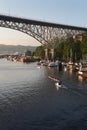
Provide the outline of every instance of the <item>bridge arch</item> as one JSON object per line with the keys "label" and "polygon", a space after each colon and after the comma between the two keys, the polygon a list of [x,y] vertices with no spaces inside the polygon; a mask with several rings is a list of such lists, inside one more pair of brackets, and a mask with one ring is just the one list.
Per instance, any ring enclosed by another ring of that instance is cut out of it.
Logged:
{"label": "bridge arch", "polygon": [[17,31],[19,31],[28,35],[32,37],[42,44],[44,43],[42,42],[43,40],[45,44],[47,41],[45,41],[45,39],[39,36],[36,32],[31,29],[32,30],[28,29],[25,29],[28,27],[24,24],[21,26],[20,27],[21,23],[20,24],[11,22],[10,23],[8,22],[3,21],[3,23],[0,23],[0,27],[10,29]]}
{"label": "bridge arch", "polygon": [[50,40],[51,41],[53,39],[58,38],[59,40],[60,41],[66,39],[66,38],[75,36],[79,34],[83,34],[83,33],[87,32],[87,28],[82,27],[72,26],[60,24],[52,23],[41,21],[27,19],[15,17],[12,16],[0,15],[0,27],[3,27],[12,29],[17,30],[21,32],[25,33],[34,38],[42,44],[45,45],[43,44],[48,44]]}
{"label": "bridge arch", "polygon": [[75,36],[79,34],[83,34],[83,33],[87,32],[87,28],[72,26],[59,24],[46,22],[40,21],[32,20],[21,18],[10,16],[0,15],[0,27],[3,27],[12,29],[20,31],[29,35],[34,38],[42,44],[45,45],[43,44],[48,44],[50,40],[51,41],[53,39],[58,38],[59,40],[60,41],[72,36]]}
{"label": "bridge arch", "polygon": [[[52,43],[52,49],[54,49],[54,39],[57,38],[58,38],[59,42],[62,40],[64,40],[68,38],[68,37],[72,37],[77,35],[80,34],[85,34],[83,33],[87,32],[87,28],[81,27],[72,26],[59,24],[46,22],[34,20],[27,19],[15,17],[12,16],[0,15],[0,27],[3,27],[12,29],[17,30],[21,32],[25,33],[34,38],[38,41],[43,45],[44,45],[44,44],[48,46],[49,42],[51,46]],[[52,52],[53,56],[51,57],[54,57],[53,50]],[[51,43],[48,41],[52,41]],[[47,51],[46,52],[47,54]]]}

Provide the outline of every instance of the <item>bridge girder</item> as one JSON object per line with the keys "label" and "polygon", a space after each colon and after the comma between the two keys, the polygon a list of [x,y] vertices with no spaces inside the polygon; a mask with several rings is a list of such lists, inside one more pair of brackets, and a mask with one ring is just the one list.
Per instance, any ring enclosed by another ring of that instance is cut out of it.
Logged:
{"label": "bridge girder", "polygon": [[23,22],[22,20],[22,23],[20,19],[20,21],[8,19],[8,17],[6,18],[0,17],[0,27],[3,27],[12,29],[20,31],[27,34],[31,36],[37,40],[42,44],[45,45],[43,44],[47,44],[53,39],[58,38],[59,40],[59,41],[69,38],[67,37],[71,37],[76,36],[76,35],[85,33],[85,30],[83,29],[81,30],[77,28],[76,29],[71,27],[71,28],[61,26],[51,26],[49,23],[48,25],[42,24],[37,24],[37,22],[33,24],[33,22]]}

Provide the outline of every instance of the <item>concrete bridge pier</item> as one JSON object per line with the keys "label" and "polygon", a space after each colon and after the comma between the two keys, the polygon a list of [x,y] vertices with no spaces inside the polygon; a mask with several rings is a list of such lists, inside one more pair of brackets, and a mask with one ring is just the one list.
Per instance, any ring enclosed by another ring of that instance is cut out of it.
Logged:
{"label": "concrete bridge pier", "polygon": [[51,48],[50,51],[51,55],[51,59],[54,60],[54,48]]}
{"label": "concrete bridge pier", "polygon": [[46,48],[45,51],[45,59],[48,60],[48,48]]}
{"label": "concrete bridge pier", "polygon": [[55,51],[54,53],[54,48],[48,49],[47,47],[45,50],[45,59],[48,60],[49,59],[54,60],[54,55]]}

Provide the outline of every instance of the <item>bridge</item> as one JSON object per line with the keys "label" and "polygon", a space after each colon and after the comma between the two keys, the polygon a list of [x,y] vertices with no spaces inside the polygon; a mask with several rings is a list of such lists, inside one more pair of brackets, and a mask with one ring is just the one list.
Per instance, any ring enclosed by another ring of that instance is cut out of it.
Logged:
{"label": "bridge", "polygon": [[[56,38],[58,38],[59,41],[66,39],[69,37],[71,37],[75,36],[79,34],[83,34],[87,32],[87,28],[75,26],[67,25],[60,24],[48,22],[34,20],[22,18],[11,16],[4,15],[0,15],[0,27],[3,27],[12,29],[20,31],[29,35],[39,41],[41,44],[46,45],[52,40]],[[46,56],[48,52],[47,51],[46,49]],[[52,53],[54,53],[53,51]]]}

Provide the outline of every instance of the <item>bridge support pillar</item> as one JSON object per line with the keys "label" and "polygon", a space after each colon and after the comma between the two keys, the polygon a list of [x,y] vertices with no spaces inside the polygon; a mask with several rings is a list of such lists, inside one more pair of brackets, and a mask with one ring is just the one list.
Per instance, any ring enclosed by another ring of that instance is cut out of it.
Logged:
{"label": "bridge support pillar", "polygon": [[54,60],[54,48],[51,48],[50,51],[51,55],[51,59]]}
{"label": "bridge support pillar", "polygon": [[48,49],[46,47],[45,52],[45,59],[48,60]]}

